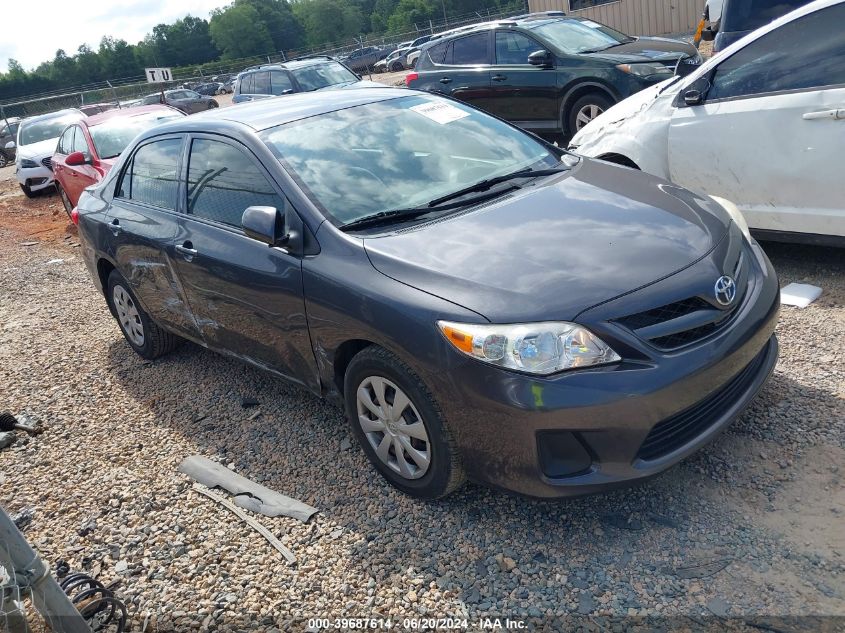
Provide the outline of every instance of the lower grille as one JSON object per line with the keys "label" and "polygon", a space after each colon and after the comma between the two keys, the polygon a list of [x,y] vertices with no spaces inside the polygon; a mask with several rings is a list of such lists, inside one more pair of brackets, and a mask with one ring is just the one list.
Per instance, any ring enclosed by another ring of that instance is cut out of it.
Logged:
{"label": "lower grille", "polygon": [[651,460],[659,458],[674,451],[705,431],[733,405],[741,393],[745,391],[754,379],[765,358],[769,348],[768,344],[741,372],[725,385],[702,401],[679,413],[656,424],[646,437],[637,454],[638,459]]}
{"label": "lower grille", "polygon": [[52,161],[51,157],[46,158],[42,159],[41,164],[52,171],[53,167],[52,166]]}

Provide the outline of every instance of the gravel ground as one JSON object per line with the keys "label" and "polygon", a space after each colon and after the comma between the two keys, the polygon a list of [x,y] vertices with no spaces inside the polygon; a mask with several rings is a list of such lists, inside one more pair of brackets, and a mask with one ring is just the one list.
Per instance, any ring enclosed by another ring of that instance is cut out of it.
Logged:
{"label": "gravel ground", "polygon": [[[775,375],[751,408],[712,445],[644,486],[583,499],[547,503],[513,497],[471,484],[440,503],[417,502],[393,490],[370,468],[338,409],[273,377],[190,344],[155,362],[144,362],[129,349],[83,267],[75,235],[54,195],[27,201],[7,179],[0,186],[0,407],[43,423],[47,432],[30,440],[19,432],[17,444],[0,452],[0,504],[11,513],[30,507],[35,514],[24,534],[49,564],[61,559],[108,582],[118,579],[136,631],[203,630],[303,630],[308,617],[378,617],[465,616],[474,631],[478,616],[543,617],[581,615],[684,616],[661,623],[716,625],[777,616],[845,615],[845,551],[843,471],[845,459],[845,259],[841,250],[771,244],[765,246],[783,281],[811,282],[825,289],[821,298],[805,310],[784,307],[778,331],[782,356]],[[189,479],[175,470],[182,459],[196,453],[218,460],[245,476],[321,509],[307,525],[288,518],[256,517],[297,555],[298,564],[288,564],[260,537],[215,503],[191,490]],[[844,621],[800,621],[771,630],[836,630]],[[257,409],[241,408],[245,395],[261,401]]]}

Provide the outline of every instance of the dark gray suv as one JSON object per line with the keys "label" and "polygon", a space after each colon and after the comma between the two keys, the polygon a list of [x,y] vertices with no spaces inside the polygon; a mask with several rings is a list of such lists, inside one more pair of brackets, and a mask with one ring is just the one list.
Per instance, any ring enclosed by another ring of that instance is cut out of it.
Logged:
{"label": "dark gray suv", "polygon": [[233,103],[242,103],[277,96],[333,88],[353,86],[361,82],[361,78],[344,64],[328,56],[320,56],[287,62],[283,64],[268,64],[248,69],[239,74],[234,87]]}
{"label": "dark gray suv", "polygon": [[405,89],[373,88],[296,95],[188,117],[145,132],[124,152],[105,180],[80,198],[78,223],[84,261],[130,346],[144,358],[156,358],[184,339],[261,367],[344,406],[354,434],[375,468],[399,490],[428,499],[449,494],[467,477],[527,495],[553,497],[594,492],[649,477],[671,466],[709,441],[741,412],[766,381],[776,363],[779,289],[775,273],[738,212],[640,171],[577,157],[463,103]]}

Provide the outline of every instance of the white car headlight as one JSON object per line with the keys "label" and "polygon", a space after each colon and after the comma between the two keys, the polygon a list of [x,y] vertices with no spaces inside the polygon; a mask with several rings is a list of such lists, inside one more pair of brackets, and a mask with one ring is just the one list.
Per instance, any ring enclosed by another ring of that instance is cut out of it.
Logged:
{"label": "white car headlight", "polygon": [[717,203],[730,215],[732,219],[739,227],[747,240],[751,241],[752,238],[750,232],[747,222],[741,212],[735,204],[728,200],[723,198],[711,195],[709,197]]}
{"label": "white car headlight", "polygon": [[445,337],[456,349],[469,356],[500,367],[534,374],[545,375],[567,369],[605,364],[621,361],[621,357],[599,338],[582,326],[566,322],[551,322],[503,325],[465,324],[438,320],[437,325]]}

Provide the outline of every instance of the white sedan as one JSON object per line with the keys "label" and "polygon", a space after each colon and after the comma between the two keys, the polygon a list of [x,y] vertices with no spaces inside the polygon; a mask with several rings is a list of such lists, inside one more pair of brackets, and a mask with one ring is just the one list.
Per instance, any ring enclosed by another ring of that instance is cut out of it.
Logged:
{"label": "white sedan", "polygon": [[761,238],[845,243],[845,174],[841,155],[845,142],[845,37],[841,36],[845,18],[845,0],[816,0],[743,38],[687,76],[670,79],[622,101],[582,129],[571,141],[570,149],[584,155],[604,159],[634,167],[695,190],[731,200],[741,209],[750,227]]}

